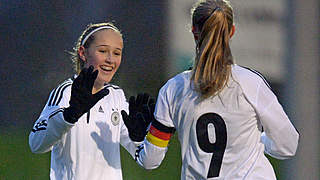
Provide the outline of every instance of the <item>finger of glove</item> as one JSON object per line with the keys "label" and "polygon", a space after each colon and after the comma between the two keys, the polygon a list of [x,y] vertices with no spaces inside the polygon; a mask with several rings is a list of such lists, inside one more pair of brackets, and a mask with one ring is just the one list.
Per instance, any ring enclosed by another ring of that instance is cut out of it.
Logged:
{"label": "finger of glove", "polygon": [[155,104],[155,99],[150,97],[148,103],[149,107],[151,104]]}
{"label": "finger of glove", "polygon": [[142,113],[141,114],[140,112],[136,114],[136,127],[138,131],[143,131],[145,132],[147,128],[148,125]]}
{"label": "finger of glove", "polygon": [[150,98],[148,104],[150,113],[153,115],[155,110],[155,99],[154,98]]}
{"label": "finger of glove", "polygon": [[87,71],[87,68],[83,68],[81,72],[79,74],[75,79],[73,82],[72,87],[72,89],[80,89],[80,88],[82,85],[85,75]]}
{"label": "finger of glove", "polygon": [[79,74],[79,76],[77,78],[83,79],[86,74],[87,74],[88,68],[83,68]]}
{"label": "finger of glove", "polygon": [[145,121],[147,125],[153,120],[151,119],[153,115],[151,113],[149,108],[147,104],[144,104],[142,107],[142,113]]}
{"label": "finger of glove", "polygon": [[144,93],[143,96],[142,105],[147,105],[149,100],[150,95],[148,93]]}
{"label": "finger of glove", "polygon": [[74,81],[74,83],[79,92],[83,93],[85,91],[86,87],[84,86],[84,82],[86,82],[86,78],[87,70],[88,70],[87,68],[83,68],[79,75],[78,76]]}
{"label": "finger of glove", "polygon": [[137,96],[135,105],[139,110],[141,108],[143,100],[143,94],[141,93],[140,92]]}
{"label": "finger of glove", "polygon": [[136,114],[135,120],[137,124],[145,125],[146,124],[145,117],[144,118],[143,113],[139,112]]}
{"label": "finger of glove", "polygon": [[92,74],[92,73],[94,69],[95,68],[91,65],[90,65],[87,71],[88,74]]}
{"label": "finger of glove", "polygon": [[128,129],[132,128],[132,124],[130,123],[132,123],[127,113],[123,110],[122,109],[121,113],[123,120],[125,124]]}
{"label": "finger of glove", "polygon": [[92,74],[91,79],[93,79],[95,81],[99,73],[98,69],[97,71],[96,69]]}
{"label": "finger of glove", "polygon": [[83,88],[84,83],[83,85],[83,83],[87,81],[86,80],[88,72],[88,68],[82,68],[84,69],[80,72],[79,76],[81,76],[81,80],[80,83]]}
{"label": "finger of glove", "polygon": [[136,110],[136,101],[134,96],[131,96],[129,99],[129,110],[130,114],[135,114]]}
{"label": "finger of glove", "polygon": [[92,89],[95,79],[92,79],[93,73],[93,69],[95,68],[91,65],[90,65],[86,72],[85,76],[84,77],[83,88],[84,86],[89,93],[90,91],[90,95],[92,93]]}
{"label": "finger of glove", "polygon": [[109,92],[109,89],[105,88],[101,90],[100,91],[93,95],[93,100],[94,98],[95,104],[97,102],[104,97],[109,94],[110,90]]}
{"label": "finger of glove", "polygon": [[86,69],[85,67],[75,79],[72,84],[71,91],[70,105],[71,106],[75,106],[75,108],[80,109],[79,106],[82,100],[83,94],[82,81],[83,83],[84,74],[86,73]]}
{"label": "finger of glove", "polygon": [[92,91],[92,89],[94,85],[94,83],[97,77],[99,72],[97,71],[99,70],[96,70],[90,74],[88,74],[87,81],[87,87],[90,91],[91,93]]}
{"label": "finger of glove", "polygon": [[97,74],[96,73],[98,72],[95,72],[99,70],[94,70],[94,67],[91,65],[90,65],[87,72],[87,78],[92,79],[94,79],[95,81]]}

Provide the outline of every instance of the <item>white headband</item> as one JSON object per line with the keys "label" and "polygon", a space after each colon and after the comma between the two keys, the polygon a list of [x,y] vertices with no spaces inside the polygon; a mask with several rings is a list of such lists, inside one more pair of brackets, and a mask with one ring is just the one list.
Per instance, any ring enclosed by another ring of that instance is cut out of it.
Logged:
{"label": "white headband", "polygon": [[119,31],[118,30],[110,26],[103,26],[101,27],[100,27],[96,29],[95,29],[91,32],[82,40],[81,45],[82,46],[83,46],[89,37],[94,33],[102,29],[111,29],[115,31]]}

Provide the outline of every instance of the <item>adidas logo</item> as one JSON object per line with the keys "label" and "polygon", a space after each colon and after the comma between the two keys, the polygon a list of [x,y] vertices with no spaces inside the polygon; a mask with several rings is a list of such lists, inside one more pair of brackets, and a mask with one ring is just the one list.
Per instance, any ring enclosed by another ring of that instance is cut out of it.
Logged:
{"label": "adidas logo", "polygon": [[98,112],[104,113],[104,112],[101,106],[100,105]]}

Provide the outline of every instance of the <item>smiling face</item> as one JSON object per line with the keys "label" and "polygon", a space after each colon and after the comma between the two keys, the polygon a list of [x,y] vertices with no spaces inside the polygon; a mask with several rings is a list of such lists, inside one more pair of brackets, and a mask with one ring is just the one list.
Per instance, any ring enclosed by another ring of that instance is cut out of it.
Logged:
{"label": "smiling face", "polygon": [[80,47],[79,51],[79,55],[81,60],[85,61],[85,67],[89,67],[91,65],[100,72],[99,73],[94,86],[98,89],[102,87],[106,83],[110,82],[119,67],[121,63],[122,52],[123,46],[123,41],[122,37],[119,32],[109,29],[105,29],[96,32],[91,36],[95,36],[93,41],[88,48]]}

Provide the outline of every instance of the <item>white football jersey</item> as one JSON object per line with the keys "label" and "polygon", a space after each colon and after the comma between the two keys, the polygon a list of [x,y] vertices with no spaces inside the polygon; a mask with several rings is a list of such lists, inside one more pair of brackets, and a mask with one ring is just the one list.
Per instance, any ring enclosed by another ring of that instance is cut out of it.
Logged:
{"label": "white football jersey", "polygon": [[[297,147],[299,135],[294,127],[291,123],[277,99],[264,79],[255,72],[237,65],[232,65],[232,75],[229,79],[227,86],[223,89],[219,95],[202,100],[200,100],[199,96],[190,85],[191,71],[186,71],[169,80],[161,89],[158,96],[155,113],[155,117],[157,121],[166,127],[176,128],[181,146],[182,165],[181,176],[181,180],[192,180],[213,179],[236,180],[240,179],[253,180],[260,179],[271,180],[276,178],[273,168],[264,154],[265,152],[278,159],[284,159],[294,155]],[[167,148],[157,146],[161,140],[161,136],[151,132],[150,137],[145,139],[144,148],[139,151],[138,163],[146,168],[151,169],[158,167],[165,155]]]}
{"label": "white football jersey", "polygon": [[128,114],[128,104],[122,89],[113,85],[106,85],[110,93],[99,101],[96,105],[91,108],[89,113],[85,113],[75,124],[71,124],[65,121],[63,115],[63,108],[68,107],[71,94],[71,86],[73,81],[69,79],[52,91],[46,104],[40,116],[36,122],[29,136],[29,142],[32,153],[43,153],[51,151],[51,160],[50,179],[55,180],[93,180],[112,179],[117,180],[122,179],[121,163],[120,158],[120,143],[133,156],[135,152],[136,145],[129,139],[127,129],[123,122],[120,112],[124,109]]}

